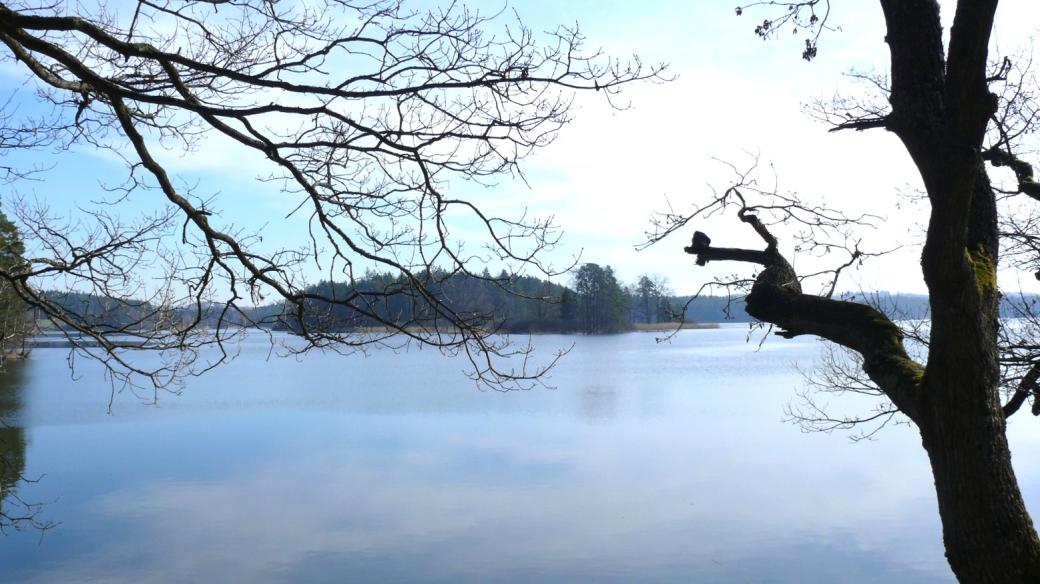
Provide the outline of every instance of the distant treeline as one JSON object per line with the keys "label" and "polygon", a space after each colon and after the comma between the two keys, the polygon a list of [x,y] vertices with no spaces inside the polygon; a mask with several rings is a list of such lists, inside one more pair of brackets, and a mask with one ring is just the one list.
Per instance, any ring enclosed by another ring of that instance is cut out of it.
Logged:
{"label": "distant treeline", "polygon": [[133,300],[119,300],[111,297],[90,293],[62,291],[46,291],[42,294],[45,301],[62,308],[63,313],[71,323],[91,325],[103,330],[116,331],[137,328],[153,327],[158,319],[156,308],[151,302]]}
{"label": "distant treeline", "polygon": [[[291,307],[284,312],[281,321],[290,331],[307,327],[348,329],[391,325],[432,327],[451,326],[445,315],[449,311],[482,328],[512,333],[557,332],[612,333],[631,330],[635,324],[661,322],[678,318],[667,292],[664,279],[645,275],[630,287],[621,286],[611,267],[588,263],[577,269],[571,287],[530,276],[511,276],[504,272],[494,276],[486,271],[481,275],[432,271],[418,276],[420,285],[402,277],[386,273],[371,273],[351,283],[325,281],[306,289],[307,293],[334,301],[311,300],[300,310]],[[442,303],[437,307],[426,300],[427,293]]]}
{"label": "distant treeline", "polygon": [[[423,289],[442,300],[444,307],[491,330],[516,333],[543,332],[617,333],[633,329],[636,325],[678,321],[685,306],[684,321],[693,323],[750,322],[742,296],[702,296],[695,298],[671,295],[666,279],[646,274],[627,287],[618,281],[611,267],[588,263],[577,269],[569,287],[530,276],[512,277],[506,274],[473,276],[460,273],[433,272],[423,276]],[[308,325],[344,330],[361,327],[398,326],[436,326],[447,322],[421,297],[418,288],[396,275],[371,273],[351,284],[323,281],[305,290],[312,295],[348,300],[356,307],[311,300],[301,312],[279,303],[227,312],[220,303],[162,311],[150,302],[118,300],[94,294],[56,291],[45,292],[45,299],[64,307],[72,322],[77,320],[114,331],[168,326],[198,321],[203,326],[215,326],[222,317],[226,325],[258,326],[293,331]],[[843,299],[870,303],[896,319],[924,319],[930,314],[927,295],[881,293],[845,294]],[[1040,295],[1006,296],[1002,301],[1002,314],[1007,318],[1021,315],[1022,306],[1036,306]]]}
{"label": "distant treeline", "polygon": [[[450,327],[449,311],[485,329],[511,333],[552,332],[614,333],[630,330],[637,324],[678,321],[678,307],[673,301],[664,278],[646,275],[630,286],[621,285],[610,266],[583,264],[575,273],[571,287],[530,276],[511,276],[504,272],[494,276],[487,272],[477,276],[439,271],[420,274],[418,283],[390,273],[372,272],[350,283],[324,281],[307,288],[304,294],[334,301],[309,300],[301,307],[280,303],[228,311],[219,303],[164,310],[149,302],[120,300],[96,294],[60,291],[44,292],[46,300],[62,307],[71,322],[82,322],[113,331],[183,325],[197,321],[201,326],[233,325],[258,326],[299,332],[309,326],[326,330],[349,330],[358,328],[392,326]],[[429,302],[427,295],[437,299],[440,305]]]}
{"label": "distant treeline", "polygon": [[81,324],[103,332],[114,333],[155,329],[165,329],[194,324],[212,327],[223,319],[224,324],[234,326],[251,326],[255,323],[274,322],[274,317],[282,312],[281,305],[270,305],[258,307],[247,307],[237,311],[225,311],[225,306],[219,302],[177,307],[165,307],[153,302],[130,299],[120,299],[92,293],[61,291],[43,291],[43,299],[60,308],[67,322],[46,321],[36,323],[43,328],[55,327],[69,329]]}

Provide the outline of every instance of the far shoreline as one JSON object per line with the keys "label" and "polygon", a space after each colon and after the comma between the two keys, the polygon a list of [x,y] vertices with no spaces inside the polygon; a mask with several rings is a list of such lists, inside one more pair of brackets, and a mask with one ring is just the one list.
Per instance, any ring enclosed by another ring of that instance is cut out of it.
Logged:
{"label": "far shoreline", "polygon": [[633,332],[657,332],[679,330],[719,329],[721,324],[717,323],[710,323],[688,322],[681,323],[671,322],[665,322],[663,323],[638,323],[633,325]]}

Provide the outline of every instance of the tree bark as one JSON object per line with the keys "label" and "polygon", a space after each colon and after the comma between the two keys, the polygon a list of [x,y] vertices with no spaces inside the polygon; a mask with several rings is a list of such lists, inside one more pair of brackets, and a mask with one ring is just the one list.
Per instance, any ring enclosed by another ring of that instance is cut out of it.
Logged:
{"label": "tree bark", "polygon": [[[945,409],[924,414],[925,423],[920,425],[923,444],[928,454],[933,472],[947,558],[959,582],[966,584],[1034,584],[1040,581],[1040,542],[1023,501],[1011,463],[1011,457],[1004,431],[1005,422],[998,408],[982,415],[981,403],[955,411]],[[987,388],[977,388],[976,394],[989,393]]]}
{"label": "tree bark", "polygon": [[[936,236],[932,260],[939,269],[925,272],[933,311],[932,345],[922,387],[918,426],[932,467],[948,562],[961,583],[1013,583],[1040,582],[1040,541],[1027,511],[1014,472],[1007,440],[1004,410],[1000,402],[997,338],[999,303],[995,268],[999,250],[995,197],[981,161],[976,162],[963,252]],[[967,282],[951,284],[967,274]]]}
{"label": "tree bark", "polygon": [[883,0],[892,62],[891,130],[900,137],[919,170],[931,204],[931,215],[921,263],[932,310],[928,360],[921,384],[915,419],[932,466],[947,558],[961,583],[1040,583],[1040,543],[1015,478],[998,389],[999,377],[997,338],[1000,299],[995,276],[999,255],[996,202],[981,155],[986,128],[997,103],[985,80],[989,42],[997,0],[959,1],[950,35],[948,58],[943,57],[938,4],[933,0]]}

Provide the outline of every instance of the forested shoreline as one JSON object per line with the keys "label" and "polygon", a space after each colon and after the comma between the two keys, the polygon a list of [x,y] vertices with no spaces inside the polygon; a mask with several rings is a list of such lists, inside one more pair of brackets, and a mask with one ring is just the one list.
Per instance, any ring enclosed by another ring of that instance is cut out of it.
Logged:
{"label": "forested shoreline", "polygon": [[[670,323],[699,324],[754,321],[743,309],[744,296],[675,296],[662,276],[645,275],[627,286],[618,281],[611,267],[588,263],[577,269],[569,286],[530,276],[511,277],[503,273],[495,277],[486,271],[478,277],[461,273],[431,272],[421,284],[424,290],[434,291],[445,308],[469,318],[483,318],[486,328],[505,333],[565,333],[610,334]],[[401,278],[385,273],[370,273],[352,283],[322,281],[306,290],[317,298],[363,298],[364,312],[325,301],[308,301],[301,310],[294,310],[279,302],[235,311],[225,311],[222,303],[209,303],[200,309],[166,309],[146,301],[127,302],[93,294],[59,291],[45,292],[46,299],[60,306],[75,320],[115,332],[159,325],[161,320],[183,323],[195,320],[206,326],[250,326],[294,332],[316,324],[341,330],[370,329],[389,325],[435,328],[440,324],[438,317],[418,296],[419,290]],[[879,292],[844,296],[868,302],[895,319],[925,319],[930,314],[926,295]],[[1002,300],[1001,315],[1013,319],[1023,306],[1036,303],[1040,297],[1010,295]]]}
{"label": "forested shoreline", "polygon": [[161,319],[180,324],[198,320],[204,325],[255,326],[298,333],[315,326],[344,331],[384,326],[399,327],[448,328],[444,313],[454,313],[494,331],[513,333],[559,332],[597,334],[631,331],[638,324],[679,323],[681,306],[668,288],[665,277],[645,275],[626,287],[616,277],[611,267],[588,263],[578,267],[569,286],[530,276],[493,275],[486,270],[481,275],[433,270],[420,274],[418,282],[388,273],[370,272],[352,282],[322,281],[305,289],[304,294],[310,298],[298,306],[280,302],[226,312],[222,303],[210,303],[199,309],[165,309],[146,301],[127,302],[93,294],[60,291],[46,292],[45,296],[76,321],[116,332],[122,329],[155,326]]}

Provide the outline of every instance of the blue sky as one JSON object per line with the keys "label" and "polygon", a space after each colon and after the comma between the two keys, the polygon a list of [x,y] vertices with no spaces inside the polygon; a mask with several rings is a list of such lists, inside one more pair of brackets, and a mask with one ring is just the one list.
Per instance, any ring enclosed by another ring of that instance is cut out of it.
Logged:
{"label": "blue sky", "polygon": [[[880,8],[873,2],[836,2],[830,24],[841,28],[821,38],[819,58],[808,64],[799,57],[804,35],[786,35],[765,43],[751,33],[755,24],[771,13],[761,8],[736,17],[733,3],[712,1],[570,1],[525,0],[509,5],[535,31],[578,22],[590,45],[622,58],[637,53],[646,63],[668,62],[677,79],[668,84],[634,86],[623,95],[632,108],[613,112],[595,92],[578,96],[571,122],[555,142],[526,161],[527,184],[504,177],[494,188],[476,191],[470,185],[452,184],[483,207],[507,215],[553,215],[566,234],[556,255],[558,265],[579,254],[583,260],[612,265],[623,280],[630,283],[643,273],[664,274],[678,293],[689,293],[714,276],[747,269],[743,266],[726,265],[697,268],[681,250],[694,228],[643,252],[636,252],[653,212],[670,204],[679,210],[710,195],[710,186],[724,187],[729,174],[716,158],[743,164],[751,151],[774,165],[781,188],[833,206],[880,215],[879,228],[861,233],[864,249],[888,249],[895,242],[911,244],[920,239],[914,223],[920,220],[896,193],[917,185],[917,176],[895,138],[882,132],[828,134],[825,126],[808,118],[801,109],[806,100],[861,90],[842,74],[851,70],[884,71],[888,56]],[[298,247],[307,243],[303,218],[283,219],[296,203],[271,185],[258,183],[250,156],[218,143],[204,143],[197,153],[163,152],[163,162],[179,179],[212,196],[221,222],[263,234],[265,247]],[[18,187],[21,194],[47,202],[55,214],[76,215],[76,205],[87,206],[102,195],[99,182],[118,182],[124,173],[118,160],[86,151],[11,159],[23,163],[58,164],[47,180]],[[916,249],[910,244],[903,252],[851,275],[842,287],[922,292]],[[996,39],[1002,50],[1029,45],[1040,11],[1030,0],[1002,1]],[[719,245],[761,245],[732,216],[697,224]],[[16,90],[22,77],[14,63],[0,63],[0,88]],[[128,216],[153,205],[150,199],[140,197],[119,207]],[[806,272],[820,265],[814,258],[792,257],[796,267]],[[500,9],[500,2],[476,2],[484,12]],[[23,89],[17,98],[31,109],[34,98]],[[1005,273],[1004,289],[1015,289],[1018,283]]]}

